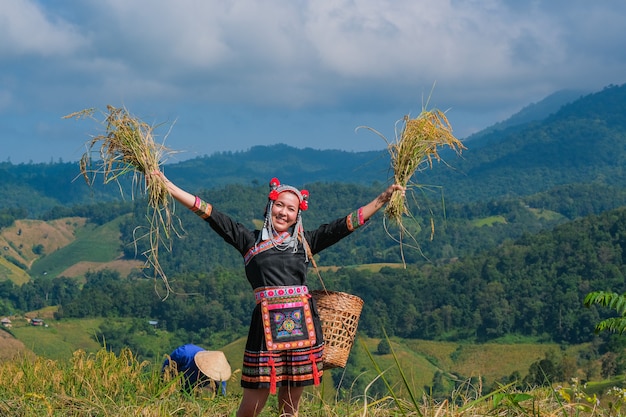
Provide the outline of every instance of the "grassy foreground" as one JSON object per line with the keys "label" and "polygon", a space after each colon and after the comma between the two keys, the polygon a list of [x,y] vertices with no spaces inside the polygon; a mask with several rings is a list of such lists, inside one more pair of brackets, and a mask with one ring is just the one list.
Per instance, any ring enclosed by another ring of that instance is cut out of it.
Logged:
{"label": "grassy foreground", "polygon": [[[239,394],[216,396],[210,392],[200,392],[189,395],[181,393],[179,378],[162,379],[159,370],[148,363],[139,361],[130,350],[124,350],[118,355],[103,349],[91,354],[78,349],[68,361],[34,358],[24,358],[0,363],[0,415],[10,417],[19,416],[234,416],[240,399]],[[366,390],[348,401],[324,400],[317,389],[307,390],[299,416],[331,417],[336,416],[432,416],[477,416],[496,415],[519,416],[619,416],[626,397],[626,390],[615,388],[602,400],[585,395],[582,387],[574,380],[571,387],[544,388],[526,392],[516,392],[504,386],[496,392],[485,394],[469,384],[458,389],[449,400],[437,401],[422,395],[415,395],[409,400],[395,399],[392,389],[387,397],[376,399],[368,398]],[[263,416],[277,415],[275,398],[271,397]],[[238,373],[229,384],[238,384]],[[378,376],[384,379],[383,371]]]}

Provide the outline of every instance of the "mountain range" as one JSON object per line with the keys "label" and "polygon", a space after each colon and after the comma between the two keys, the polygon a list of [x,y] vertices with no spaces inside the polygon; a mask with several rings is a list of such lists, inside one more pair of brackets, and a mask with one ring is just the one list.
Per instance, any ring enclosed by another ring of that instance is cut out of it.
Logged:
{"label": "mountain range", "polygon": [[[461,202],[485,201],[530,195],[568,184],[593,184],[600,187],[611,186],[620,188],[626,181],[626,174],[623,169],[626,158],[626,86],[609,85],[600,91],[580,96],[578,91],[560,92],[528,107],[509,119],[465,139],[466,150],[459,156],[443,149],[444,161],[416,174],[413,179],[415,186],[435,187],[442,189],[447,200]],[[240,152],[222,152],[163,166],[169,177],[185,188],[197,191],[227,184],[261,185],[274,176],[298,187],[317,182],[328,183],[337,182],[367,185],[388,183],[392,175],[388,151],[350,152],[335,150],[298,149],[286,145],[258,146]],[[80,176],[78,163],[17,164],[0,163],[0,209],[24,209],[28,217],[35,218],[53,207],[120,199],[119,188],[95,182],[90,188]],[[129,184],[123,184],[128,199],[133,198]]]}
{"label": "mountain range", "polygon": [[[425,235],[423,247],[430,259],[469,255],[525,233],[530,233],[581,217],[596,214],[626,205],[626,86],[611,85],[598,92],[578,96],[578,92],[555,93],[543,102],[532,104],[510,119],[465,140],[466,149],[460,156],[444,148],[443,161],[415,175],[411,187],[433,201],[445,200],[444,213],[435,213],[439,237],[431,241]],[[225,193],[213,190],[236,185],[245,188],[235,192],[262,195],[269,178],[275,177],[299,187],[306,187],[325,196],[312,203],[332,204],[338,214],[383,188],[391,176],[388,150],[365,152],[347,152],[334,150],[297,149],[285,145],[255,146],[246,152],[223,152],[163,166],[164,170],[171,179],[191,192],[212,195],[211,199],[234,214],[249,217],[256,209],[240,200],[230,201]],[[13,225],[16,220],[36,219],[49,220],[67,217],[87,217],[100,226],[129,210],[110,205],[122,202],[120,189],[128,201],[135,195],[130,180],[118,187],[95,182],[90,186],[80,177],[78,163],[14,164],[0,162],[0,229]],[[377,243],[357,239],[352,243],[380,254],[388,253],[389,248],[379,245],[385,238],[380,229]],[[34,262],[37,271],[46,270],[34,252],[30,258],[17,256],[17,250],[10,263],[27,271],[26,262]],[[317,209],[307,216],[311,222],[322,221],[324,212]],[[338,190],[351,194],[346,198],[330,195]],[[362,258],[361,262],[387,262],[384,256],[375,260]],[[329,258],[338,266],[343,258],[338,254]],[[487,228],[475,227],[482,224],[499,225]],[[218,245],[211,241],[200,245]],[[359,188],[345,188],[349,184]]]}

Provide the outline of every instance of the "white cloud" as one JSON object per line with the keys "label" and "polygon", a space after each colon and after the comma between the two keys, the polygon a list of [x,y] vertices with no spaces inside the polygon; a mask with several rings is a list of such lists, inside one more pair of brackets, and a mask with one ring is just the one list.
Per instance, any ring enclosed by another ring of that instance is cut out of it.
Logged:
{"label": "white cloud", "polygon": [[0,12],[0,54],[3,60],[10,56],[19,58],[25,55],[34,55],[48,57],[58,55],[67,55],[75,51],[85,44],[85,40],[80,36],[75,26],[55,16],[48,16],[37,2],[30,0],[3,0]]}
{"label": "white cloud", "polygon": [[[1,74],[0,113],[10,120],[12,112],[26,114],[70,112],[86,106],[126,105],[135,113],[180,118],[179,129],[185,129],[180,109],[196,108],[198,114],[232,117],[240,123],[254,123],[255,114],[272,121],[307,119],[281,115],[305,112],[320,118],[318,123],[349,123],[350,117],[359,119],[418,110],[435,85],[430,105],[451,110],[451,119],[461,114],[471,117],[464,132],[503,117],[562,88],[599,89],[608,84],[625,83],[626,55],[622,44],[626,36],[626,2],[575,0],[296,0],[3,0],[0,17],[0,62],[4,66]],[[248,137],[232,144],[255,140]]]}
{"label": "white cloud", "polygon": [[[576,72],[568,64],[569,54],[576,54],[576,48],[570,44],[571,26],[581,20],[572,12],[547,14],[543,1],[521,6],[499,1],[480,2],[389,0],[284,1],[276,0],[235,2],[184,0],[175,2],[147,0],[90,1],[75,26],[83,24],[80,38],[94,41],[90,53],[74,58],[87,61],[81,67],[94,62],[105,63],[84,72],[94,79],[118,78],[120,88],[142,94],[137,85],[151,85],[155,90],[150,96],[178,91],[201,100],[220,102],[283,105],[291,107],[349,102],[367,89],[383,101],[408,90],[422,91],[436,82],[440,88],[498,90],[515,79],[522,90],[528,91],[524,83],[557,83],[561,76],[554,71]],[[35,7],[27,7],[24,15],[38,15],[43,22],[61,21],[49,7],[47,19]],[[599,20],[612,10],[599,7],[594,20]],[[110,92],[108,82],[101,87]],[[74,27],[66,22],[62,27]]]}

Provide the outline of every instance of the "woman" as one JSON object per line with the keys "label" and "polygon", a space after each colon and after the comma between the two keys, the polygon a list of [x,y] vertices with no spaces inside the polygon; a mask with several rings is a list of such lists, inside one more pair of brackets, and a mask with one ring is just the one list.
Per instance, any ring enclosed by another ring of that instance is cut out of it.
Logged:
{"label": "woman", "polygon": [[366,222],[389,201],[394,192],[405,192],[404,187],[396,184],[390,186],[374,200],[350,214],[311,231],[303,231],[301,214],[308,208],[308,191],[282,184],[275,178],[271,179],[264,224],[261,230],[250,230],[214,208],[199,197],[186,192],[168,180],[162,172],[156,172],[165,182],[171,196],[205,220],[225,241],[237,249],[244,258],[246,276],[254,291],[257,305],[253,312],[244,355],[241,383],[244,391],[237,417],[255,417],[262,411],[269,395],[278,392],[278,400],[281,416],[297,416],[299,402],[305,386],[318,385],[322,376],[323,336],[319,316],[306,286],[307,269],[310,257],[344,238]]}

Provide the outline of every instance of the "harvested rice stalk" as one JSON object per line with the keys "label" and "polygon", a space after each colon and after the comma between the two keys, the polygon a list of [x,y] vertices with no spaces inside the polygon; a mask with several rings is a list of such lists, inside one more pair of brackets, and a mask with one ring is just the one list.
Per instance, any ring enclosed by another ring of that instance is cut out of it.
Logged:
{"label": "harvested rice stalk", "polygon": [[[467,148],[452,133],[451,125],[443,112],[436,109],[428,111],[424,110],[420,115],[412,119],[407,116],[403,118],[404,125],[400,134],[396,136],[396,141],[392,143],[387,142],[391,160],[391,164],[394,174],[394,181],[406,187],[415,173],[426,168],[432,168],[433,161],[442,161],[437,149],[446,145],[458,153]],[[405,200],[400,193],[395,193],[385,210],[386,216],[392,221],[398,224],[402,223],[402,216],[409,213]]]}
{"label": "harvested rice stalk", "polygon": [[[394,182],[408,188],[412,184],[418,186],[420,185],[411,182],[415,173],[427,168],[432,168],[433,162],[442,160],[439,151],[440,147],[447,146],[460,154],[462,150],[467,148],[452,134],[452,128],[444,112],[434,109],[429,111],[424,110],[415,118],[405,117],[396,124],[395,141],[391,142],[383,134],[369,127],[362,127],[374,132],[386,141],[391,160],[391,168],[393,172]],[[400,242],[402,247],[402,236],[411,236],[408,229],[403,225],[403,216],[413,217],[406,202],[406,196],[395,192],[385,209],[385,218],[398,227],[400,232]],[[434,223],[431,217],[431,239],[434,229]],[[398,132],[398,124],[402,125]]]}
{"label": "harvested rice stalk", "polygon": [[[147,195],[148,209],[149,231],[139,238],[149,238],[149,249],[142,254],[147,257],[146,268],[152,267],[155,275],[161,278],[165,284],[166,292],[164,301],[172,290],[165,274],[159,263],[158,252],[161,244],[170,250],[172,233],[176,231],[174,227],[173,202],[163,178],[150,174],[158,171],[165,158],[175,152],[154,141],[153,127],[129,114],[127,110],[108,105],[103,124],[105,128],[104,134],[95,136],[86,143],[87,149],[79,161],[80,171],[88,185],[92,186],[97,176],[102,175],[105,184],[112,182],[117,183],[122,193],[122,187],[119,181],[122,176],[132,175],[133,189]],[[86,109],[68,115],[63,118],[91,118],[95,120],[95,109]]]}

